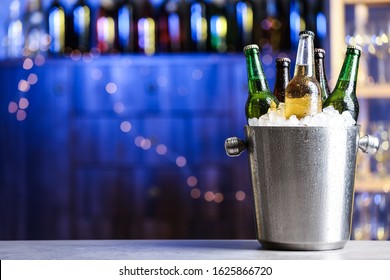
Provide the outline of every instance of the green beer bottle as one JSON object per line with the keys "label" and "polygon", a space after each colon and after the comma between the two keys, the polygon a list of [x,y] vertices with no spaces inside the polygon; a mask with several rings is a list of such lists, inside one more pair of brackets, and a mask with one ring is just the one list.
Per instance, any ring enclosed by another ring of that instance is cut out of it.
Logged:
{"label": "green beer bottle", "polygon": [[314,51],[315,63],[315,74],[316,78],[320,85],[321,89],[321,97],[323,104],[330,95],[330,90],[328,85],[327,76],[326,78],[325,64],[324,59],[325,61],[325,50],[320,48],[316,48]]}
{"label": "green beer bottle", "polygon": [[324,104],[324,108],[331,105],[337,110],[341,113],[345,111],[349,111],[354,119],[357,121],[359,112],[359,106],[358,101],[356,95],[356,86],[357,82],[359,61],[361,53],[361,47],[356,45],[348,45],[347,47],[346,56],[340,73],[336,84],[335,88],[330,96],[326,100]]}
{"label": "green beer bottle", "polygon": [[251,44],[244,47],[244,52],[246,57],[246,61],[248,81],[248,98],[246,103],[245,110],[247,120],[251,118],[258,118],[262,115],[267,113],[269,108],[278,108],[279,102],[276,98],[271,92],[263,70],[261,62],[259,58],[259,47],[255,44]]}

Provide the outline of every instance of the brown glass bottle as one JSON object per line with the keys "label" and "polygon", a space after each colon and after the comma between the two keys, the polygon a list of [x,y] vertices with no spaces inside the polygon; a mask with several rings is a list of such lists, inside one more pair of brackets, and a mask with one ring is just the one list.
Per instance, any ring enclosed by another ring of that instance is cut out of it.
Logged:
{"label": "brown glass bottle", "polygon": [[280,102],[284,102],[285,100],[285,92],[288,82],[289,84],[290,78],[290,66],[291,62],[289,58],[277,58],[276,61],[276,78],[274,90],[274,95],[279,101]]}
{"label": "brown glass bottle", "polygon": [[320,85],[321,89],[321,96],[322,102],[326,102],[324,101],[329,97],[331,93],[328,84],[325,68],[325,63],[324,58],[325,60],[325,50],[318,48],[317,47],[314,51],[315,65],[315,74],[316,78]]}

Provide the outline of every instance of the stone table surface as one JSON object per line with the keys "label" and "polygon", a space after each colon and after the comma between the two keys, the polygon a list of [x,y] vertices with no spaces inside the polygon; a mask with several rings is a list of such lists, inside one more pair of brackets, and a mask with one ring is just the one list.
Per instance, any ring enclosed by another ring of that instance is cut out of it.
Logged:
{"label": "stone table surface", "polygon": [[344,249],[325,251],[279,251],[262,249],[259,243],[255,240],[57,240],[43,241],[0,241],[0,260],[10,260],[80,260],[84,259],[91,260],[151,260],[155,259],[162,260],[225,260],[309,260],[338,259],[357,260],[361,259],[376,260],[390,260],[390,241],[348,241]]}

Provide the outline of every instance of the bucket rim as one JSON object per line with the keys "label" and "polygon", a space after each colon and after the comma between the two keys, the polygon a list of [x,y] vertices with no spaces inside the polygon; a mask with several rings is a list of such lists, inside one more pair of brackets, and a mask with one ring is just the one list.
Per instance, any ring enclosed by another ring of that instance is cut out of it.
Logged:
{"label": "bucket rim", "polygon": [[328,126],[330,127],[320,126],[253,126],[245,125],[244,128],[257,131],[255,130],[285,130],[283,131],[290,130],[292,131],[297,130],[317,130],[315,131],[321,130],[325,131],[330,130],[360,130],[361,126],[361,125],[357,124],[357,125],[350,126],[334,127]]}

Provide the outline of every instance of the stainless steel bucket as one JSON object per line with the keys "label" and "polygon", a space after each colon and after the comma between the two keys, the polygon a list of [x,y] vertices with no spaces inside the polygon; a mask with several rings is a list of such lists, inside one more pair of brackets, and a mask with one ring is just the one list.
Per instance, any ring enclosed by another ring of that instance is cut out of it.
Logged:
{"label": "stainless steel bucket", "polygon": [[359,126],[337,128],[317,127],[255,127],[245,126],[246,142],[235,137],[227,139],[225,143],[226,152],[230,156],[238,156],[244,149],[248,151],[252,182],[257,233],[257,237],[263,248],[271,249],[298,250],[326,250],[343,248],[350,237],[356,161],[358,147],[367,152],[375,152],[379,146],[379,140],[369,135],[359,139]]}

